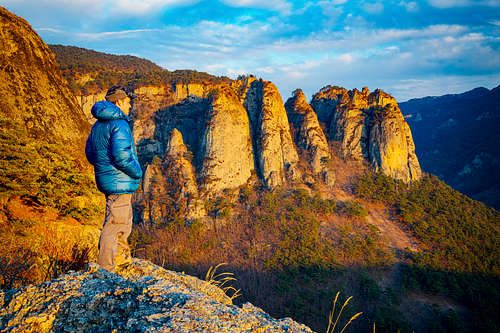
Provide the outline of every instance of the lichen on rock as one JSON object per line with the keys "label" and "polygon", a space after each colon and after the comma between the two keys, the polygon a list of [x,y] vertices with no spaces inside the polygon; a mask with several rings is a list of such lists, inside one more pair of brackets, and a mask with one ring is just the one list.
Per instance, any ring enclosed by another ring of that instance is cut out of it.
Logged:
{"label": "lichen on rock", "polygon": [[313,332],[309,328],[288,318],[278,320],[271,317],[260,309],[249,303],[239,306],[233,305],[230,298],[219,288],[207,282],[185,274],[166,270],[145,260],[133,259],[132,263],[117,270],[117,275],[103,270],[96,264],[90,264],[86,270],[67,274],[55,280],[6,292],[0,292],[0,331],[18,332],[133,332]]}

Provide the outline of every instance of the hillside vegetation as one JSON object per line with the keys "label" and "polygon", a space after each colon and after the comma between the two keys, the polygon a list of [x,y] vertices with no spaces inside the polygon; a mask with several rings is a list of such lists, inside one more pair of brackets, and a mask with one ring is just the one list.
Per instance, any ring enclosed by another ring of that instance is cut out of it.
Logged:
{"label": "hillside vegetation", "polygon": [[88,248],[93,247],[96,239],[96,216],[102,216],[102,198],[95,186],[89,165],[84,160],[84,146],[90,127],[63,77],[50,49],[26,21],[0,7],[0,33],[2,37],[2,47],[0,51],[0,175],[0,287],[9,289],[28,283],[40,282],[57,276],[66,270],[81,267],[91,254]]}
{"label": "hillside vegetation", "polygon": [[[275,316],[290,316],[318,331],[324,331],[327,325],[325,318],[334,295],[339,290],[355,297],[347,313],[365,312],[355,324],[353,330],[368,331],[375,321],[378,332],[491,332],[499,329],[500,287],[498,258],[500,254],[499,239],[500,213],[457,192],[433,176],[426,176],[420,181],[407,185],[380,174],[367,173],[355,183],[355,195],[361,199],[355,201],[322,199],[303,190],[281,188],[274,191],[246,187],[206,203],[214,226],[207,226],[196,220],[190,222],[179,217],[170,219],[156,225],[140,225],[136,227],[131,238],[137,256],[150,259],[167,267],[185,271],[202,276],[208,267],[224,262],[229,263],[227,270],[233,272],[238,279],[235,286],[241,289],[241,301],[248,300],[260,306]],[[377,227],[366,222],[367,206],[374,203],[383,204],[393,211],[393,216],[401,227],[418,240],[420,250],[400,253],[389,248],[386,240]],[[456,308],[443,306],[428,308],[422,314],[414,304],[407,310],[414,298],[433,295],[457,304]]]}
{"label": "hillside vegetation", "polygon": [[75,94],[80,95],[85,95],[94,93],[108,89],[112,85],[119,84],[135,88],[147,85],[169,85],[192,83],[210,82],[231,81],[226,77],[217,77],[203,72],[199,72],[195,70],[180,70],[170,71],[159,66],[148,60],[128,55],[115,55],[103,53],[73,46],[53,45],[49,45],[56,58],[57,63],[59,64],[63,75],[69,83],[70,87]]}
{"label": "hillside vegetation", "polygon": [[67,270],[81,267],[89,257],[89,239],[84,241],[101,218],[103,212],[102,197],[97,189],[93,178],[82,164],[67,147],[42,141],[29,136],[25,127],[19,127],[12,119],[0,114],[0,126],[9,130],[0,132],[0,287],[5,288],[17,287],[22,284],[38,282],[55,277]]}

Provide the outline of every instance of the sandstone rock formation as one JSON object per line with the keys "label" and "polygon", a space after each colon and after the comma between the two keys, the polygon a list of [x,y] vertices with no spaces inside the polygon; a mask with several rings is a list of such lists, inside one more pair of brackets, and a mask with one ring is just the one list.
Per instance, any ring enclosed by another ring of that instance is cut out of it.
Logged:
{"label": "sandstone rock formation", "polygon": [[365,159],[370,162],[376,171],[380,170],[386,174],[406,182],[418,179],[422,176],[410,130],[394,98],[388,94],[378,89],[370,94],[366,86],[362,92],[356,89],[349,91],[343,88],[327,86],[314,95],[311,104],[318,115],[318,119],[329,126],[329,139],[340,141],[344,157],[350,157],[361,160]]}
{"label": "sandstone rock formation", "polygon": [[0,330],[11,332],[110,332],[114,331],[125,332],[276,332],[313,332],[309,328],[288,318],[278,320],[271,317],[260,309],[249,303],[244,303],[241,307],[234,305],[221,289],[191,276],[167,270],[143,260],[135,259],[130,265],[118,271],[118,275],[112,274],[99,268],[97,264],[90,264],[85,271],[70,273],[50,282],[37,285],[32,285],[16,290],[0,293]]}
{"label": "sandstone rock formation", "polygon": [[397,106],[387,104],[382,110],[376,109],[373,111],[370,123],[369,148],[370,160],[376,171],[380,170],[384,173],[393,177],[407,182],[420,179],[421,175],[421,171],[419,163],[415,153],[415,148],[410,129]]}
{"label": "sandstone rock formation", "polygon": [[287,115],[279,92],[275,85],[268,81],[258,80],[254,78],[245,78],[240,85],[234,86],[241,95],[240,99],[247,110],[250,123],[254,154],[257,168],[257,172],[267,187],[272,188],[282,184],[288,180],[293,181],[299,179],[301,175],[297,165],[299,158],[293,141],[291,135]]}
{"label": "sandstone rock formation", "polygon": [[102,93],[87,95],[81,95],[75,96],[76,98],[77,103],[80,107],[84,113],[86,118],[89,123],[90,124],[94,124],[96,120],[91,113],[91,109],[94,104],[105,99],[106,92],[100,92]]}
{"label": "sandstone rock formation", "polygon": [[292,130],[295,142],[297,146],[305,150],[307,156],[305,156],[309,163],[311,169],[314,174],[320,175],[332,185],[334,179],[334,175],[333,171],[327,168],[326,163],[331,157],[327,140],[319,123],[316,114],[312,108],[308,103],[302,90],[298,89],[293,92],[293,96],[286,101],[285,106]]}
{"label": "sandstone rock formation", "polygon": [[248,181],[254,168],[254,163],[250,133],[249,121],[246,111],[239,101],[232,88],[222,86],[215,91],[210,98],[210,106],[206,116],[207,121],[201,144],[202,165],[199,177],[204,189],[212,193],[221,191],[228,188],[235,188],[244,184]]}
{"label": "sandstone rock formation", "polygon": [[212,90],[212,84],[196,83],[189,83],[187,84],[176,84],[173,86],[174,94],[175,99],[178,101],[182,100],[190,96],[196,96],[202,98],[206,98]]}
{"label": "sandstone rock formation", "polygon": [[77,147],[74,154],[81,155],[83,144],[90,128],[83,113],[76,103],[73,93],[69,90],[67,82],[63,79],[53,54],[48,47],[25,20],[0,7],[0,109],[3,115],[14,121],[18,125],[26,128],[30,136],[46,141],[57,143],[64,143],[69,147]]}
{"label": "sandstone rock formation", "polygon": [[331,111],[336,109],[337,104],[348,103],[349,98],[348,91],[344,88],[336,86],[326,86],[319,90],[313,97],[311,103],[312,107],[316,113],[319,121],[328,125],[334,113]]}
{"label": "sandstone rock formation", "polygon": [[138,143],[142,140],[154,140],[155,122],[154,116],[157,111],[175,103],[175,99],[173,97],[173,93],[170,86],[144,86],[134,90],[134,92],[137,97],[133,99],[130,115],[133,119],[134,123],[134,128],[133,133],[135,141]]}
{"label": "sandstone rock formation", "polygon": [[143,206],[141,210],[142,219],[153,224],[158,224],[170,219],[180,216],[190,219],[199,218],[205,215],[203,204],[199,198],[198,188],[194,169],[191,163],[192,155],[187,149],[183,141],[182,134],[176,129],[171,131],[165,154],[162,158],[155,156],[150,164],[146,165],[146,170],[143,177],[142,187],[142,191],[135,196],[135,201],[141,202]]}
{"label": "sandstone rock formation", "polygon": [[155,140],[161,143],[162,147],[166,148],[170,139],[170,134],[175,127],[182,135],[184,143],[189,151],[194,155],[193,163],[198,173],[202,160],[200,153],[201,141],[202,134],[205,130],[206,114],[209,107],[209,100],[195,96],[191,96],[179,102],[162,109],[155,111],[154,118],[155,127],[153,135]]}

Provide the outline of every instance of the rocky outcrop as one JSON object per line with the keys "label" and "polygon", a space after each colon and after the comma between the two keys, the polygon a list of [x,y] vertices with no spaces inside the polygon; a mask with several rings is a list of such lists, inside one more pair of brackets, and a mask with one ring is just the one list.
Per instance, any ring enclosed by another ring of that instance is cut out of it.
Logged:
{"label": "rocky outcrop", "polygon": [[191,96],[181,101],[171,105],[163,109],[157,110],[154,115],[154,121],[155,127],[153,135],[155,140],[161,143],[162,147],[166,148],[170,139],[170,134],[175,127],[182,135],[184,143],[189,151],[193,154],[193,164],[198,173],[202,162],[202,156],[200,156],[201,138],[205,129],[206,115],[209,108],[209,100],[195,96]]}
{"label": "rocky outcrop", "polygon": [[92,106],[97,102],[105,100],[105,98],[106,92],[101,92],[97,94],[85,95],[79,95],[75,96],[76,98],[77,104],[79,105],[83,112],[88,122],[91,124],[95,123],[96,119],[92,116],[91,111]]}
{"label": "rocky outcrop", "polygon": [[294,140],[297,146],[303,149],[306,153],[306,158],[309,163],[312,172],[317,175],[321,175],[326,180],[328,180],[329,185],[333,185],[334,175],[333,170],[329,170],[327,166],[327,161],[331,158],[328,143],[323,131],[318,121],[316,114],[312,108],[308,103],[302,90],[298,89],[293,92],[293,96],[286,101],[285,106],[292,130]]}
{"label": "rocky outcrop", "polygon": [[81,157],[83,149],[83,145],[90,128],[83,113],[76,103],[75,98],[62,76],[53,54],[49,48],[25,20],[0,7],[0,109],[3,115],[11,120],[17,125],[25,128],[30,136],[41,140],[65,145]]}
{"label": "rocky outcrop", "polygon": [[146,170],[143,177],[142,190],[134,200],[142,203],[141,217],[143,221],[147,221],[153,224],[159,224],[164,221],[178,217],[184,217],[188,219],[200,218],[205,216],[203,204],[199,197],[197,184],[194,169],[191,163],[192,155],[187,149],[183,141],[182,134],[176,129],[171,131],[165,154],[162,158],[155,156],[150,164],[146,165]]}
{"label": "rocky outcrop", "polygon": [[168,86],[145,86],[135,89],[134,93],[137,97],[133,99],[130,115],[134,121],[134,128],[133,132],[135,141],[138,143],[142,140],[155,140],[154,133],[156,128],[154,119],[156,111],[167,107],[175,103],[175,101],[171,87],[167,85]]}
{"label": "rocky outcrop", "polygon": [[369,128],[369,156],[372,164],[376,171],[380,171],[395,178],[407,182],[417,180],[421,177],[421,171],[419,163],[415,153],[415,148],[410,129],[397,106],[388,104],[382,109],[376,109],[372,111]]}
{"label": "rocky outcrop", "polygon": [[272,188],[285,183],[287,181],[294,181],[299,179],[301,175],[297,166],[298,160],[298,155],[290,131],[287,115],[279,92],[275,85],[268,81],[258,80],[254,78],[246,78],[236,90],[242,94],[239,99],[244,101],[243,105],[247,110],[250,123],[254,154],[257,168],[257,172],[267,187]]}
{"label": "rocky outcrop", "polygon": [[249,121],[246,111],[239,101],[232,88],[222,86],[211,95],[205,130],[202,138],[201,149],[202,163],[200,175],[200,181],[203,188],[212,193],[221,191],[228,188],[235,188],[244,184],[248,181],[254,168],[254,163],[250,133]]}
{"label": "rocky outcrop", "polygon": [[130,332],[313,332],[309,328],[288,318],[278,320],[271,317],[260,309],[247,302],[240,306],[233,305],[230,298],[226,296],[222,290],[211,284],[188,275],[167,270],[143,260],[133,259],[132,263],[118,271],[118,275],[112,274],[99,268],[97,264],[90,264],[85,271],[70,273],[50,282],[37,285],[32,285],[16,290],[0,293],[0,330],[12,332]]}
{"label": "rocky outcrop", "polygon": [[381,171],[388,175],[407,182],[421,178],[421,172],[410,130],[394,98],[388,94],[378,89],[370,94],[366,86],[362,92],[356,89],[349,91],[343,88],[327,86],[314,95],[311,104],[317,113],[320,120],[329,126],[329,139],[340,141],[344,157],[350,157],[356,159],[369,161],[376,171]]}
{"label": "rocky outcrop", "polygon": [[335,113],[331,111],[336,109],[338,104],[347,103],[349,99],[348,92],[345,88],[340,87],[336,86],[326,86],[314,95],[311,102],[312,107],[316,113],[319,121],[328,125],[330,124],[331,118]]}
{"label": "rocky outcrop", "polygon": [[190,96],[196,96],[202,98],[207,98],[209,94],[213,88],[211,84],[199,83],[193,83],[183,84],[179,83],[174,85],[173,88],[174,94],[174,98],[178,101],[182,100]]}

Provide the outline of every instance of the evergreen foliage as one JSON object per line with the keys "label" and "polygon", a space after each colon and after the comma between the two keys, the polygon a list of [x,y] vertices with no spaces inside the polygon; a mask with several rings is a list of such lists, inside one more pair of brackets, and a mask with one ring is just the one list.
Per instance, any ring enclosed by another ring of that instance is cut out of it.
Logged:
{"label": "evergreen foliage", "polygon": [[102,208],[95,202],[94,197],[99,195],[91,176],[82,172],[82,166],[65,148],[55,144],[51,144],[29,137],[25,127],[21,126],[3,115],[0,115],[0,125],[3,130],[0,133],[0,197],[7,198],[14,196],[29,199],[42,206],[54,207],[63,215],[71,216],[78,219],[84,219],[92,217],[101,212]]}
{"label": "evergreen foliage", "polygon": [[464,322],[455,312],[451,310],[441,315],[440,320],[434,323],[433,332],[458,332],[462,331],[485,332],[499,331],[500,325],[500,260],[500,234],[500,212],[468,197],[453,189],[433,175],[425,176],[419,181],[407,185],[393,181],[392,178],[379,174],[366,174],[357,182],[356,191],[361,197],[392,204],[402,221],[423,244],[424,250],[409,254],[409,264],[403,272],[403,285],[406,290],[421,291],[434,295],[440,295],[451,298],[467,306],[470,310],[468,322]]}
{"label": "evergreen foliage", "polygon": [[425,176],[419,181],[406,185],[382,174],[370,174],[363,175],[356,186],[356,192],[360,197],[392,204],[396,209],[402,221],[431,251],[419,252],[413,256],[414,261],[420,265],[427,266],[434,268],[462,272],[477,272],[500,275],[500,242],[500,212],[486,206],[482,203],[471,199],[450,187],[434,176]]}

